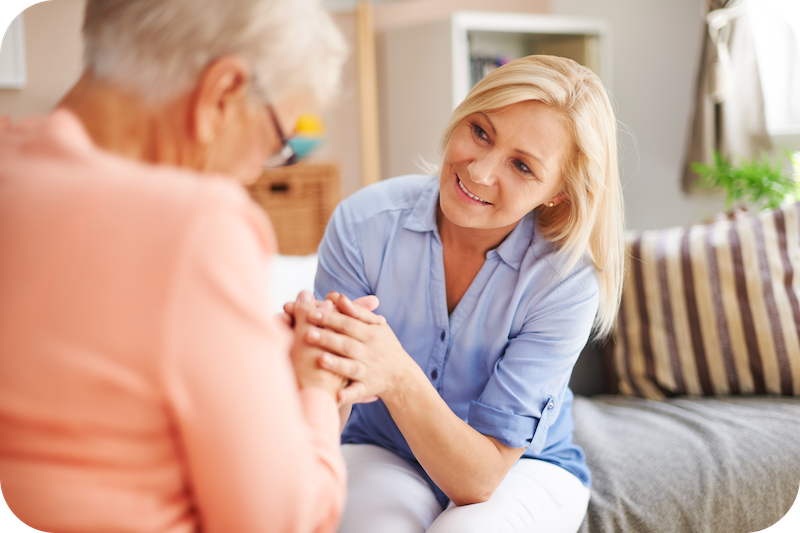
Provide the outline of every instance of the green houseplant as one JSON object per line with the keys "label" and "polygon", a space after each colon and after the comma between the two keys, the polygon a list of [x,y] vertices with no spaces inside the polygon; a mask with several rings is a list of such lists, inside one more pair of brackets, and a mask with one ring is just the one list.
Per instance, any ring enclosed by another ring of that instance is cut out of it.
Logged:
{"label": "green houseplant", "polygon": [[[783,162],[780,157],[773,165],[765,153],[750,160],[742,158],[740,164],[736,165],[728,158],[715,150],[713,163],[709,165],[697,162],[691,164],[691,170],[702,177],[698,182],[698,187],[716,190],[724,190],[726,194],[725,209],[729,210],[734,207],[749,207],[757,210],[765,208],[774,209],[784,203],[800,199],[800,182],[796,181],[792,175],[784,171]],[[796,169],[800,164],[799,153],[786,152]]]}

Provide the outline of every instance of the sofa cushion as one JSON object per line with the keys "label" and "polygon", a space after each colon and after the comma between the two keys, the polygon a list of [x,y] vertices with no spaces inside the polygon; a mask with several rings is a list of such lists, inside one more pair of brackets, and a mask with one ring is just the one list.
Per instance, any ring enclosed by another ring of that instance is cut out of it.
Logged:
{"label": "sofa cushion", "polygon": [[613,363],[620,393],[654,399],[678,395],[734,395],[767,394],[800,396],[800,204],[795,203],[774,211],[765,211],[755,215],[742,214],[703,225],[628,234],[628,243],[631,259],[614,336]]}
{"label": "sofa cushion", "polygon": [[740,397],[690,399],[686,397],[657,401],[640,398],[602,396],[591,399],[577,396],[574,403],[575,442],[583,448],[592,474],[591,496],[587,516],[578,533],[751,533],[772,526],[787,513],[798,495],[800,484],[800,447],[796,444],[800,429],[800,398]]}

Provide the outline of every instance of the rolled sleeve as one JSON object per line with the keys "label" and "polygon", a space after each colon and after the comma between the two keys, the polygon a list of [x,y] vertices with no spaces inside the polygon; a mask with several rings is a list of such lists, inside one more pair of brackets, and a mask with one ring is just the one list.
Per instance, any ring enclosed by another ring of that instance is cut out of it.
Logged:
{"label": "rolled sleeve", "polygon": [[523,448],[532,447],[540,449],[544,446],[548,430],[553,421],[553,416],[555,401],[554,396],[549,396],[544,407],[540,411],[538,417],[519,415],[501,410],[477,401],[472,401],[470,405],[469,414],[470,425],[480,433],[490,435],[506,446],[513,448]]}

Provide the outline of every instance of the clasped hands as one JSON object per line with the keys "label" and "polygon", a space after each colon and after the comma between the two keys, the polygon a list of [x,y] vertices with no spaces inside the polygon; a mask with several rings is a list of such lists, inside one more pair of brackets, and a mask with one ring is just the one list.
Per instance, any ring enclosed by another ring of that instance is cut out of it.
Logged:
{"label": "clasped hands", "polygon": [[395,390],[405,371],[413,361],[403,348],[383,316],[373,313],[379,303],[376,296],[368,296],[352,301],[344,295],[334,292],[329,293],[324,301],[315,301],[310,291],[302,291],[295,302],[288,302],[284,307],[286,321],[293,325],[295,333],[295,342],[292,353],[300,387],[317,386],[329,391],[340,405],[373,401]]}

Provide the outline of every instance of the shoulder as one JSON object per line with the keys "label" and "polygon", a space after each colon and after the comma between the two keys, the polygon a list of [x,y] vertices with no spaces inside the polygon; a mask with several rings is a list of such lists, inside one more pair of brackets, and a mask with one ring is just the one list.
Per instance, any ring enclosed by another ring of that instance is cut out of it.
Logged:
{"label": "shoulder", "polygon": [[[265,215],[252,201],[242,186],[229,177],[203,174],[175,167],[157,166],[126,161],[122,162],[112,160],[108,162],[107,172],[114,175],[103,184],[95,182],[101,194],[118,203],[123,214],[130,216],[131,221],[143,218],[149,219],[139,222],[149,226],[158,225],[165,229],[172,228],[179,231],[183,228],[208,215],[225,213],[233,217],[248,220],[257,226],[263,224]],[[98,171],[105,165],[101,161],[98,165]],[[150,217],[144,217],[146,211]]]}
{"label": "shoulder", "polygon": [[[68,195],[74,199],[72,211],[83,210],[82,216],[90,219],[92,224],[106,228],[105,235],[115,234],[132,249],[155,261],[169,262],[176,255],[185,251],[189,239],[200,240],[196,235],[203,228],[211,228],[217,225],[216,232],[235,232],[259,243],[264,250],[275,250],[275,238],[263,212],[250,199],[243,187],[232,179],[224,176],[202,174],[188,169],[137,162],[96,150],[67,162],[61,167],[70,182]],[[220,227],[218,221],[229,221]]]}
{"label": "shoulder", "polygon": [[561,299],[573,297],[587,298],[598,295],[600,290],[598,273],[588,252],[584,252],[575,258],[544,238],[536,226],[529,252],[529,258],[525,263],[532,282],[539,290],[543,299]]}
{"label": "shoulder", "polygon": [[[212,231],[223,234],[228,233],[249,234],[248,240],[257,242],[259,247],[270,253],[276,250],[277,242],[266,215],[250,198],[242,186],[228,177],[203,175],[190,171],[176,168],[160,169],[150,169],[144,168],[138,184],[127,182],[121,189],[126,191],[139,206],[150,205],[153,210],[153,224],[168,226],[173,233],[175,239],[183,241],[200,232]],[[137,210],[137,205],[132,205],[133,210]],[[132,220],[139,218],[132,215]]]}
{"label": "shoulder", "polygon": [[67,111],[57,110],[49,117],[28,120],[15,124],[0,124],[0,152],[7,163],[0,172],[0,178],[15,185],[15,194],[23,195],[38,205],[58,204],[55,212],[65,218],[79,213],[82,219],[91,218],[98,225],[104,217],[110,219],[107,223],[113,226],[126,224],[141,227],[141,232],[156,227],[161,234],[186,222],[185,218],[206,208],[226,209],[246,213],[253,207],[243,188],[229,178],[208,175],[167,165],[153,165],[124,158],[96,148],[76,117]]}
{"label": "shoulder", "polygon": [[337,209],[340,213],[349,223],[356,224],[378,219],[395,213],[413,210],[423,194],[432,187],[432,182],[436,181],[437,177],[426,175],[408,175],[387,179],[368,186],[360,190],[342,202]]}

